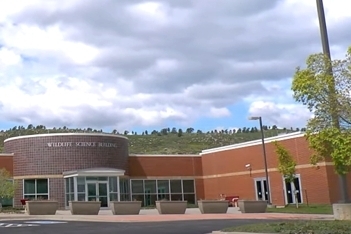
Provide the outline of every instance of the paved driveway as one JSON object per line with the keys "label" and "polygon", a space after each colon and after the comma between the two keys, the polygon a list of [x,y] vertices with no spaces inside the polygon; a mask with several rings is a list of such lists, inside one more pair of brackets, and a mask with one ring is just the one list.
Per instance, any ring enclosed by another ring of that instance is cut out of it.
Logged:
{"label": "paved driveway", "polygon": [[0,221],[0,234],[26,234],[30,233],[41,234],[128,234],[205,234],[210,233],[215,230],[219,230],[225,227],[246,224],[250,223],[267,222],[267,220],[222,220],[182,221],[160,222],[137,223],[127,222],[112,223],[90,222],[52,221],[28,220],[18,221],[12,220],[14,221]]}

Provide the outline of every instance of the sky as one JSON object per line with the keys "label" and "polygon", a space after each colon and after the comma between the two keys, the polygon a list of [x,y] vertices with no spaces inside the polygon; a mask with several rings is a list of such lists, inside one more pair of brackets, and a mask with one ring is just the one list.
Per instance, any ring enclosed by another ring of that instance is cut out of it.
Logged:
{"label": "sky", "polygon": [[[140,131],[175,127],[207,130],[258,126],[258,122],[247,120],[251,116],[261,116],[265,125],[276,125],[280,127],[304,127],[311,115],[305,107],[294,101],[290,87],[295,68],[304,65],[308,55],[322,52],[315,0],[156,0],[152,1],[134,0],[13,0],[0,2],[0,129],[8,129],[18,125],[44,125],[48,127],[94,128],[106,131],[119,130]],[[351,0],[324,0],[324,4],[331,50],[333,58],[343,58],[351,42],[351,14]]]}

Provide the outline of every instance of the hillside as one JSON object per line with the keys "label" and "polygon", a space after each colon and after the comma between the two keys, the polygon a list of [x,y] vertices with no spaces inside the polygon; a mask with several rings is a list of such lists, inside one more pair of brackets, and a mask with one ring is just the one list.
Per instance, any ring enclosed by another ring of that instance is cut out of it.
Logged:
{"label": "hillside", "polygon": [[[173,128],[164,128],[159,131],[155,130],[150,133],[145,131],[140,134],[133,132],[124,131],[122,135],[126,135],[129,139],[130,149],[129,147],[130,154],[196,154],[206,149],[244,142],[259,139],[261,138],[261,132],[256,128],[247,128],[243,127],[236,130],[232,130],[210,131],[205,133],[200,130],[195,131],[192,127],[185,130]],[[2,152],[4,140],[8,138],[17,136],[38,134],[57,133],[95,133],[102,133],[102,130],[95,130],[90,128],[84,129],[70,129],[65,127],[49,129],[42,125],[37,126],[29,125],[27,128],[20,126],[4,131],[3,129],[0,133],[0,152]],[[295,132],[301,129],[279,129],[275,126],[270,127],[264,126],[264,131],[265,137],[271,137],[279,134]],[[112,134],[119,134],[116,130],[112,130]]]}

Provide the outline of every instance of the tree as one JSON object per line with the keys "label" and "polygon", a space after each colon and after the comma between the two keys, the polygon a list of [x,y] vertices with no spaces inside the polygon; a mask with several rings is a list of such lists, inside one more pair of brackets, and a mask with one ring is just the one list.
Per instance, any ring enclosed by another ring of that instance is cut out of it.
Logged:
{"label": "tree", "polygon": [[177,136],[178,134],[178,137],[181,137],[183,134],[183,132],[181,128],[179,128],[178,132]]}
{"label": "tree", "polygon": [[[294,184],[295,174],[296,176],[296,171],[295,166],[296,168],[296,163],[293,158],[289,151],[283,146],[276,141],[273,142],[276,148],[276,152],[278,156],[278,171],[283,175],[286,182]],[[295,197],[296,207],[298,208],[297,192],[295,187],[294,186],[293,190]]]}
{"label": "tree", "polygon": [[342,202],[348,202],[347,186],[346,175],[350,172],[351,168],[351,97],[350,93],[351,89],[351,46],[346,55],[345,59],[339,60],[331,60],[323,54],[315,54],[310,56],[307,60],[305,69],[297,68],[292,83],[292,89],[295,100],[308,107],[313,116],[308,122],[306,128],[306,136],[310,146],[315,151],[311,158],[311,163],[316,164],[321,161],[331,158],[334,164],[335,172],[339,175],[340,179],[341,198]]}
{"label": "tree", "polygon": [[[12,182],[10,173],[5,169],[3,168],[4,169],[0,169],[0,198],[2,199],[6,198],[5,199],[13,198],[15,190],[15,184]],[[1,204],[0,202],[0,206],[1,208]]]}

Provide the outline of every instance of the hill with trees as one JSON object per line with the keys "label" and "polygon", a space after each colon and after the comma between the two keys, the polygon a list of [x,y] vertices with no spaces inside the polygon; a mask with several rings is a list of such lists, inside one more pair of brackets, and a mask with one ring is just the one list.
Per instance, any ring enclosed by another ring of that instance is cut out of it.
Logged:
{"label": "hill with trees", "polygon": [[[129,138],[129,150],[130,154],[196,154],[201,152],[202,150],[212,148],[259,139],[261,138],[260,130],[255,127],[250,128],[246,127],[235,129],[214,130],[206,132],[189,127],[185,129],[177,128],[165,128],[158,130],[148,131],[144,131],[140,133],[133,131],[126,131],[120,132],[114,130],[108,134],[124,135]],[[8,130],[0,130],[0,152],[2,152],[5,139],[18,136],[38,134],[57,133],[108,133],[100,130],[90,128],[80,129],[82,128],[71,129],[73,128],[62,127],[49,129],[42,125],[35,126],[31,124],[26,127],[22,126],[16,126]],[[289,133],[299,131],[304,131],[304,129],[295,128],[281,129],[274,125],[272,126],[263,126],[265,137],[269,137],[276,136],[280,134]]]}

